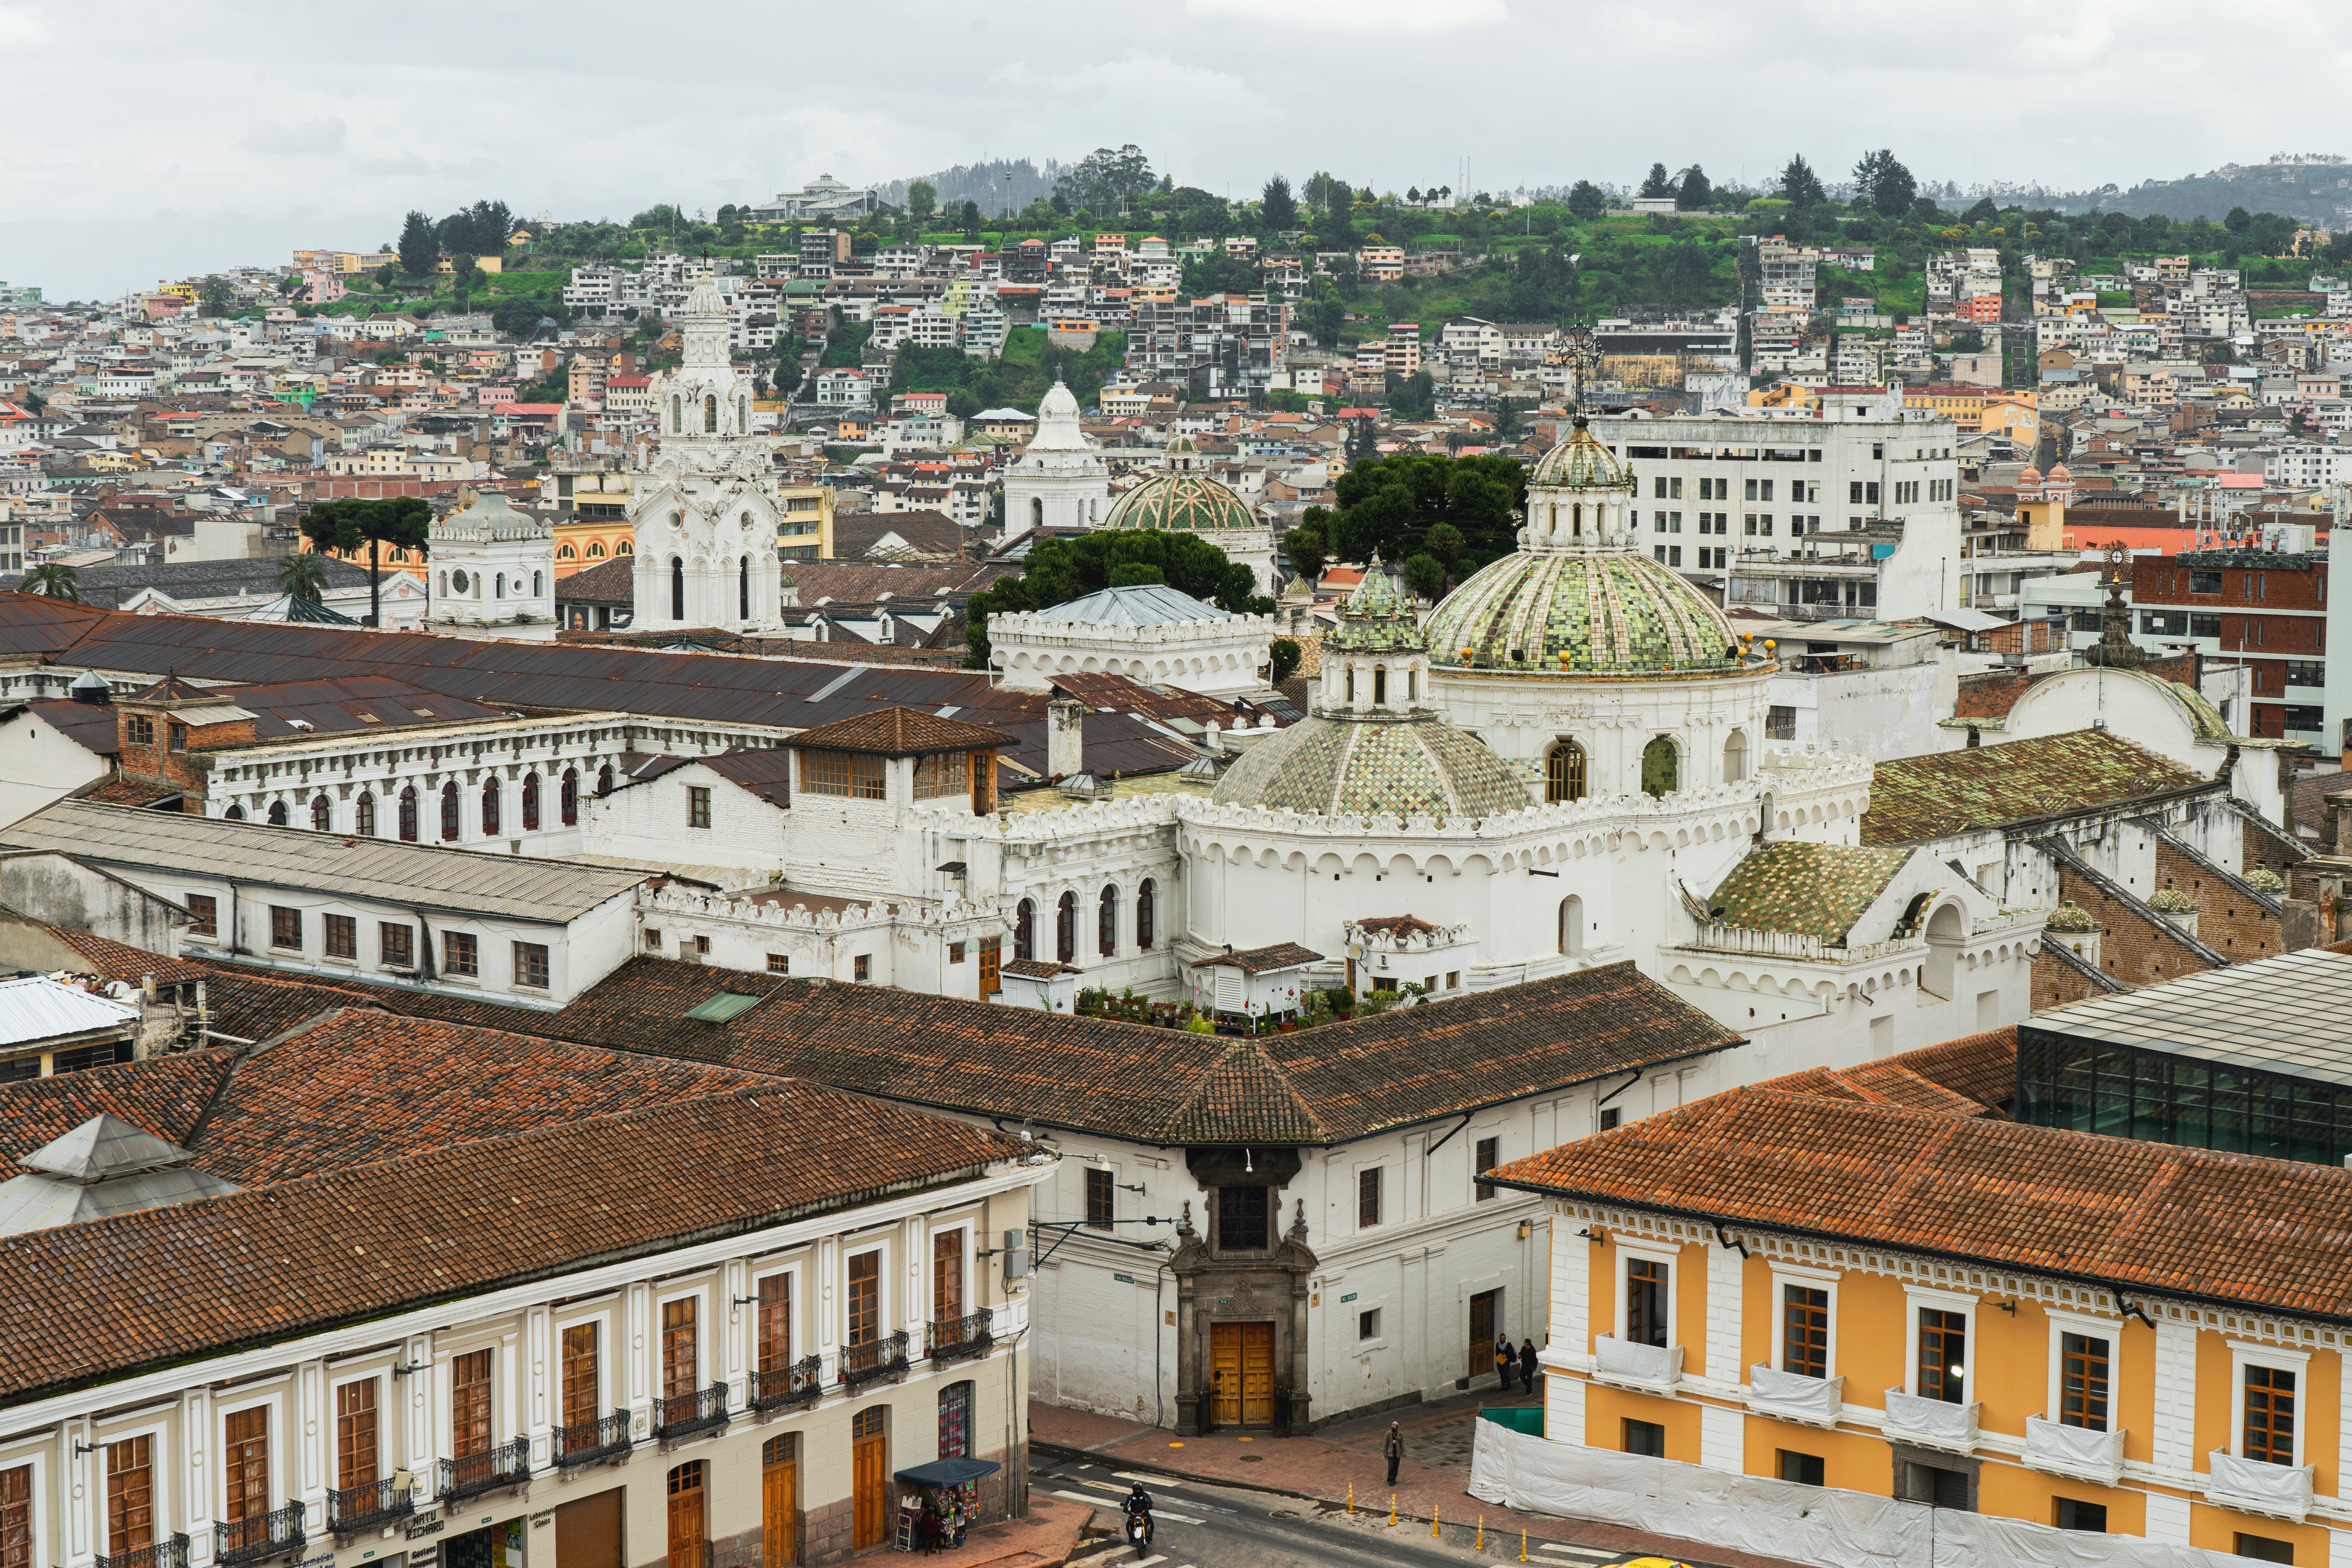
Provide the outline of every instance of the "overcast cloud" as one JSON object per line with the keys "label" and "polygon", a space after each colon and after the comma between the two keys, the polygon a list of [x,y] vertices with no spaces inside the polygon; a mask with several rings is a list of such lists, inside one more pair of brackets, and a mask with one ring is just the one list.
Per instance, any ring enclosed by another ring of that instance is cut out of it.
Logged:
{"label": "overcast cloud", "polygon": [[1013,9],[914,5],[570,4],[553,10],[425,1],[394,9],[322,4],[71,5],[0,1],[0,58],[9,66],[11,140],[0,164],[0,279],[41,284],[53,299],[104,296],[207,268],[283,260],[294,246],[371,247],[395,237],[402,213],[499,197],[524,215],[621,218],[661,200],[695,209],[761,199],[824,172],[858,184],[908,176],[983,155],[1067,159],[1131,140],[1180,181],[1240,195],[1279,170],[1297,181],[1318,167],[1375,188],[1460,184],[1462,158],[1479,188],[1637,178],[1653,160],[1758,182],[1796,151],[1834,177],[1867,146],[1891,145],[1922,179],[2041,181],[2058,189],[2172,177],[2283,152],[2352,152],[2337,81],[2352,54],[2352,8],[2278,1],[1988,0],[1967,12],[1870,0],[1784,0],[1779,4],[1502,0],[1185,0],[1108,5],[1041,0]]}

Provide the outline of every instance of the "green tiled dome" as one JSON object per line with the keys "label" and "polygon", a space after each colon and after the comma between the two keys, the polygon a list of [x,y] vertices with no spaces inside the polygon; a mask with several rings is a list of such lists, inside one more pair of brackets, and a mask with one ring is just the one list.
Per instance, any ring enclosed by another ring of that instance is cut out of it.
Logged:
{"label": "green tiled dome", "polygon": [[1679,574],[1646,556],[1633,552],[1547,553],[1523,552],[1487,564],[1444,599],[1424,626],[1433,665],[1576,674],[1732,669],[1738,666],[1735,632],[1722,613]]}
{"label": "green tiled dome", "polygon": [[1254,743],[1229,769],[1212,796],[1217,804],[1247,805],[1321,815],[1411,815],[1452,817],[1487,816],[1523,810],[1534,804],[1525,785],[1502,760],[1475,738],[1433,717],[1363,720],[1311,717]]}
{"label": "green tiled dome", "polygon": [[1204,473],[1172,469],[1157,476],[1124,494],[1113,505],[1104,521],[1104,528],[1181,531],[1219,531],[1262,528],[1245,503],[1232,489]]}
{"label": "green tiled dome", "polygon": [[1529,487],[1625,489],[1632,481],[1623,465],[1591,433],[1581,415],[1574,420],[1570,435],[1539,459],[1528,480]]}

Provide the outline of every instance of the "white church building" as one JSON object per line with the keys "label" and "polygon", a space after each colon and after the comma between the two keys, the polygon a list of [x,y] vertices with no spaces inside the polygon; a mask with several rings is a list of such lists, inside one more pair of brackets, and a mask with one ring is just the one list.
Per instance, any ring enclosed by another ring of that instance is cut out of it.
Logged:
{"label": "white church building", "polygon": [[1037,427],[1022,456],[1006,468],[1003,480],[1005,537],[1009,540],[1031,530],[1047,527],[1098,527],[1111,505],[1108,468],[1081,429],[1079,405],[1065,384],[1057,380],[1040,403]]}

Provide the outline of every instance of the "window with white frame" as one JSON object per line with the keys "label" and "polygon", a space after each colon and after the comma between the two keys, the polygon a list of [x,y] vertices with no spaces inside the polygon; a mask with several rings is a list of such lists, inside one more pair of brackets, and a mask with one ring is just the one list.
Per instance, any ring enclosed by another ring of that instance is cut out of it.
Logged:
{"label": "window with white frame", "polygon": [[1676,1250],[1666,1247],[1644,1247],[1621,1242],[1617,1248],[1617,1337],[1628,1342],[1664,1347],[1675,1343]]}
{"label": "window with white frame", "polygon": [[2099,1432],[2113,1431],[2115,1352],[2119,1335],[2114,1320],[2049,1307],[2050,1340],[2047,1419],[2058,1424]]}
{"label": "window with white frame", "polygon": [[1838,1276],[1832,1271],[1776,1265],[1771,1274],[1773,1309],[1771,1365],[1786,1373],[1825,1379],[1835,1375],[1835,1310]]}
{"label": "window with white frame", "polygon": [[1907,1287],[1906,1293],[1906,1381],[1907,1391],[1918,1397],[1964,1405],[1973,1401],[1973,1366],[1969,1349],[1973,1344],[1977,1299],[1970,1295],[1923,1287]]}
{"label": "window with white frame", "polygon": [[2305,1461],[2303,1399],[2310,1354],[2277,1346],[2231,1342],[2232,1393],[2231,1439],[2236,1456],[2252,1461],[2300,1467]]}

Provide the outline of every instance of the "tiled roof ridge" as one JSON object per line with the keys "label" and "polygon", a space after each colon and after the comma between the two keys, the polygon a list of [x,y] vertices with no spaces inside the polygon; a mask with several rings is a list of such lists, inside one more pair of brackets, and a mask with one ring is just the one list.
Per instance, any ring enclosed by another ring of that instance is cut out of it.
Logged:
{"label": "tiled roof ridge", "polygon": [[1278,1087],[1286,1110],[1314,1134],[1313,1142],[1336,1142],[1329,1126],[1318,1116],[1281,1067],[1265,1051],[1261,1041],[1252,1037],[1237,1039],[1199,1073],[1188,1094],[1173,1107],[1163,1126],[1169,1134],[1176,1135],[1201,1109],[1202,1101],[1223,1082],[1242,1073],[1258,1073],[1269,1079]]}

